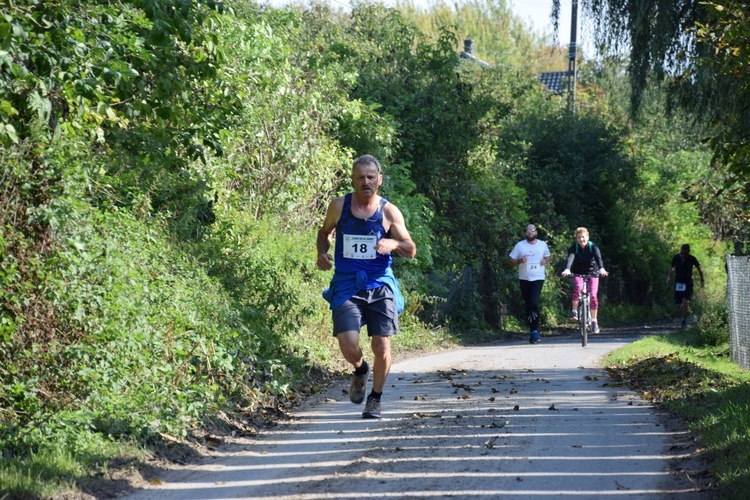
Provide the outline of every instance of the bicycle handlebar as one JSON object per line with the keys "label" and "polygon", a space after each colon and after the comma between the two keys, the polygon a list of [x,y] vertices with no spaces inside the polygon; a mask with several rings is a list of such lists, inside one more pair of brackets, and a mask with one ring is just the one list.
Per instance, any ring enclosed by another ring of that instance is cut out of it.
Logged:
{"label": "bicycle handlebar", "polygon": [[600,275],[599,273],[593,274],[580,274],[572,273],[567,276],[570,276],[584,278],[596,277],[600,277]]}

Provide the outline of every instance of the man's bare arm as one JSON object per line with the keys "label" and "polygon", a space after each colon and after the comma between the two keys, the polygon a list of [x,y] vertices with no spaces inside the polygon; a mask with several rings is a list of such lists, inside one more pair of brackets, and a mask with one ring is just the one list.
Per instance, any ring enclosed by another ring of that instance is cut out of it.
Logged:
{"label": "man's bare arm", "polygon": [[318,231],[316,244],[317,250],[317,259],[316,263],[318,268],[322,270],[330,270],[333,266],[333,257],[328,253],[331,245],[332,238],[338,222],[340,218],[343,205],[343,198],[335,198],[329,205],[326,216],[322,226]]}
{"label": "man's bare arm", "polygon": [[417,249],[406,227],[403,215],[395,205],[388,203],[385,208],[384,214],[389,222],[389,226],[388,231],[391,238],[384,238],[379,241],[376,247],[377,252],[383,254],[390,252],[395,252],[399,255],[406,258],[412,258],[416,255]]}

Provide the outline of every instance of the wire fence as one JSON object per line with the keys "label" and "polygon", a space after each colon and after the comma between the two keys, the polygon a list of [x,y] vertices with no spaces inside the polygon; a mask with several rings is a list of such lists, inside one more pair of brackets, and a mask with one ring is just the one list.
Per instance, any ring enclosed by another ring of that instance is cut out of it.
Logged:
{"label": "wire fence", "polygon": [[744,369],[750,369],[750,256],[743,256],[727,255],[726,260],[728,277],[727,282],[727,303],[730,339],[730,356],[732,361]]}

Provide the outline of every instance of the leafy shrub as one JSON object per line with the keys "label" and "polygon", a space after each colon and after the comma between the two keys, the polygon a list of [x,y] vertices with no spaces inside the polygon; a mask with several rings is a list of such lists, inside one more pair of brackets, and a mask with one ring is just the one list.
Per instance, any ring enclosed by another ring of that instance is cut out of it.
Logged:
{"label": "leafy shrub", "polygon": [[[65,324],[51,343],[36,343],[15,353],[12,372],[3,373],[0,390],[4,405],[13,410],[0,429],[0,441],[13,450],[35,450],[50,440],[69,445],[73,451],[81,441],[72,430],[79,429],[116,439],[134,439],[140,442],[158,440],[161,433],[182,436],[191,428],[212,421],[222,412],[251,411],[287,394],[292,375],[277,344],[268,338],[269,327],[263,325],[263,312],[249,304],[239,308],[237,300],[187,252],[188,248],[168,239],[165,220],[140,221],[125,211],[110,214],[70,212],[68,224],[60,228],[61,248],[53,264],[55,278],[47,283],[47,292]],[[288,296],[265,291],[269,297]]]}
{"label": "leafy shrub", "polygon": [[721,301],[704,304],[698,321],[699,335],[699,341],[701,346],[718,346],[729,342],[729,334],[728,313],[725,301]]}

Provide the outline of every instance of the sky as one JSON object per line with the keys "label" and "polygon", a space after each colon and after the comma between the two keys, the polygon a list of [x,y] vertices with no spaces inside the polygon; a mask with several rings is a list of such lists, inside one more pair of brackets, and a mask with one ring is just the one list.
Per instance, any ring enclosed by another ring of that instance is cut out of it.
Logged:
{"label": "sky", "polygon": [[[531,24],[535,31],[542,33],[553,34],[553,26],[550,17],[552,9],[552,0],[508,0],[511,10],[526,23]],[[570,41],[571,15],[572,8],[570,0],[561,0],[561,9],[559,23],[558,40],[561,45],[568,46]],[[580,27],[577,33],[580,43]],[[579,5],[579,21],[581,15]]]}

